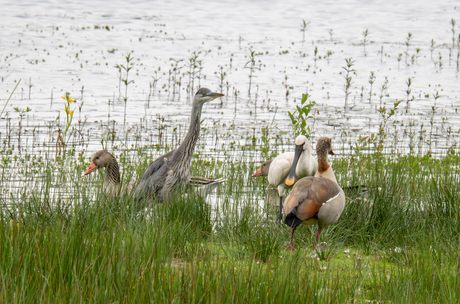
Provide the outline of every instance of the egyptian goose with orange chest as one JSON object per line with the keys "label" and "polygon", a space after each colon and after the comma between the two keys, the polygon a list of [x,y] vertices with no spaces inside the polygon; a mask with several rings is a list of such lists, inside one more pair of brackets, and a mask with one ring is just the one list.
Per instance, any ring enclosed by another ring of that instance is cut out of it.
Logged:
{"label": "egyptian goose with orange chest", "polygon": [[314,177],[304,177],[296,182],[290,194],[286,199],[285,208],[285,218],[284,223],[292,228],[291,233],[291,240],[287,250],[294,250],[293,241],[293,236],[296,229],[300,224],[311,225],[318,224],[318,230],[316,234],[313,250],[315,250],[316,245],[320,236],[322,228],[330,225],[336,222],[344,210],[345,204],[345,194],[338,184],[333,170],[328,161],[328,154],[333,155],[331,139],[326,137],[322,137],[318,140],[317,147],[318,171]]}

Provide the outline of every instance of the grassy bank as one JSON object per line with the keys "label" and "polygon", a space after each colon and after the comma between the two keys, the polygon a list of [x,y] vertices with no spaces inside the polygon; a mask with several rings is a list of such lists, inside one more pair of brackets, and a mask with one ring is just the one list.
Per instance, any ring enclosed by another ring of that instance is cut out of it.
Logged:
{"label": "grassy bank", "polygon": [[[260,204],[265,194],[266,182],[262,179],[251,179],[250,174],[257,165],[251,162],[208,162],[196,160],[193,164],[194,175],[223,176],[228,180],[218,190],[219,198],[213,207],[192,194],[172,203],[139,210],[129,197],[108,198],[100,191],[101,175],[86,179],[76,178],[87,164],[86,159],[73,157],[71,161],[62,161],[57,179],[48,176],[26,195],[14,202],[14,208],[2,209],[0,231],[0,301],[6,303],[102,302],[135,303],[149,302],[164,303],[367,303],[455,303],[460,296],[460,272],[458,259],[460,244],[458,157],[453,154],[440,159],[410,156],[397,158],[374,155],[349,156],[336,159],[332,162],[341,186],[366,185],[368,192],[352,191],[348,193],[346,209],[337,223],[325,230],[321,237],[323,252],[311,253],[316,227],[300,227],[295,238],[296,252],[285,251],[289,238],[289,228],[276,223],[276,209]],[[58,180],[62,187],[72,184],[79,189],[60,201],[50,195]],[[148,162],[135,166],[120,154],[119,159],[124,172],[142,171]],[[44,166],[58,166],[52,162],[43,161]],[[126,181],[132,177],[125,173],[122,178]],[[47,172],[57,171],[50,167]]]}

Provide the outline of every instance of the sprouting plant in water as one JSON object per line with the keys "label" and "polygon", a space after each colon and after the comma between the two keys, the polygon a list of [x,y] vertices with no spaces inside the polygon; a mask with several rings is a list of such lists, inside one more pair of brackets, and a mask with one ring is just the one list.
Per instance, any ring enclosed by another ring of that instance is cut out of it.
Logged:
{"label": "sprouting plant in water", "polygon": [[457,72],[459,72],[460,64],[460,33],[457,39]]}
{"label": "sprouting plant in water", "polygon": [[452,38],[452,45],[453,46],[449,47],[449,67],[451,63],[452,52],[455,48],[455,42],[456,38],[455,33],[455,27],[456,23],[455,19],[451,19],[450,23],[451,23],[452,28],[451,29],[453,35]]}
{"label": "sprouting plant in water", "polygon": [[316,45],[314,51],[314,56],[315,68],[317,67],[316,64],[318,58],[317,54],[318,56],[318,49]]}
{"label": "sprouting plant in water", "polygon": [[196,71],[195,71],[198,67],[198,58],[200,53],[195,51],[194,51],[189,59],[188,65],[187,66],[189,67],[189,71],[187,72],[189,76],[189,85],[188,83],[189,98],[191,97],[194,92],[194,81],[196,73]]}
{"label": "sprouting plant in water", "polygon": [[245,64],[244,68],[246,68],[250,69],[249,78],[249,85],[248,94],[249,98],[251,96],[251,92],[252,78],[256,76],[253,75],[255,70],[260,70],[260,67],[256,67],[256,56],[262,55],[262,53],[257,53],[251,49],[249,49],[250,54],[249,57],[249,61]]}
{"label": "sprouting plant in water", "polygon": [[434,104],[432,107],[430,123],[430,132],[428,144],[429,149],[428,153],[430,157],[432,153],[432,140],[433,134],[434,122],[436,111],[437,107],[436,109],[437,100],[440,96],[438,91],[435,92],[437,93],[433,93],[434,103]]}
{"label": "sprouting plant in water", "polygon": [[19,109],[19,107],[15,107],[14,110],[19,113],[19,124],[18,141],[18,150],[21,155],[20,142],[21,144],[21,139],[22,121],[23,119],[26,114],[27,113],[31,111],[32,110],[28,107],[25,108],[27,109]]}
{"label": "sprouting plant in water", "polygon": [[382,102],[383,98],[385,95],[385,93],[388,88],[388,82],[389,84],[388,76],[384,76],[385,79],[383,84],[382,85],[380,89],[380,107],[382,107]]}
{"label": "sprouting plant in water", "polygon": [[412,65],[416,63],[418,58],[421,56],[420,53],[420,48],[416,48],[416,53],[411,56],[411,61]]}
{"label": "sprouting plant in water", "polygon": [[366,52],[366,46],[368,42],[367,38],[369,33],[367,28],[365,31],[364,30],[362,34],[363,38],[363,43],[365,56],[367,55]]}
{"label": "sprouting plant in water", "polygon": [[369,103],[371,103],[372,93],[373,83],[375,82],[376,76],[375,77],[373,70],[372,72],[371,70],[370,75],[368,82],[370,83]]}
{"label": "sprouting plant in water", "polygon": [[382,118],[382,120],[379,126],[379,130],[377,134],[373,133],[371,135],[369,139],[370,143],[374,144],[375,149],[377,154],[381,154],[383,151],[385,139],[387,138],[388,134],[386,128],[387,130],[387,124],[390,118],[396,114],[396,111],[399,105],[402,101],[403,100],[396,100],[394,104],[392,109],[387,110],[386,107],[380,107],[379,110],[378,110]]}
{"label": "sprouting plant in water", "polygon": [[400,67],[400,62],[402,58],[402,53],[399,53],[397,58],[398,62],[398,70]]}
{"label": "sprouting plant in water", "polygon": [[[225,86],[224,82],[225,78],[227,75],[225,71],[223,71],[223,66],[219,66],[220,71],[214,73],[216,74],[219,81],[219,85],[220,93],[223,93],[223,90]],[[227,82],[228,84],[228,81]],[[228,88],[228,85],[227,86]]]}
{"label": "sprouting plant in water", "polygon": [[330,35],[330,40],[333,41],[333,29],[329,29],[329,31],[328,31]]}
{"label": "sprouting plant in water", "polygon": [[437,104],[437,100],[440,96],[438,91],[436,91],[435,95],[433,92],[434,104],[433,108],[436,108]]}
{"label": "sprouting plant in water", "polygon": [[[178,94],[180,94],[180,91],[181,77],[178,78],[179,73],[180,75],[180,70],[181,70],[183,66],[180,65],[183,60],[184,59],[175,60],[177,59],[171,58],[170,57],[170,61],[173,61],[173,63],[171,63],[172,68],[172,72],[171,74],[172,76],[173,90],[172,94],[175,95],[176,93],[176,85],[178,85],[179,86],[177,95]],[[168,89],[168,94],[170,93]]]}
{"label": "sprouting plant in water", "polygon": [[407,59],[409,55],[409,52],[410,42],[412,38],[412,33],[409,32],[407,37],[406,38],[406,43],[405,41],[406,47],[406,51],[405,53],[406,55],[405,59],[406,65],[408,64]]}
{"label": "sprouting plant in water", "polygon": [[16,84],[16,85],[10,94],[3,107],[1,113],[0,111],[0,116],[2,115],[13,94],[17,88],[21,81],[21,79],[19,79],[19,80]]}
{"label": "sprouting plant in water", "polygon": [[[120,75],[119,76],[120,83],[123,82],[125,86],[125,93],[123,97],[123,100],[125,104],[124,111],[124,125],[126,122],[126,108],[128,99],[128,95],[127,93],[129,84],[134,83],[134,80],[129,80],[129,72],[133,67],[133,63],[134,57],[131,56],[131,53],[128,53],[125,57],[126,62],[124,66],[123,64],[118,65],[118,64],[114,67],[119,70]],[[123,78],[122,73],[123,69],[125,72],[125,78]]]}
{"label": "sprouting plant in water", "polygon": [[303,33],[303,37],[302,42],[305,42],[305,33],[307,30],[307,28],[310,23],[311,22],[306,22],[304,18],[303,21],[304,22],[302,22],[300,31]]}
{"label": "sprouting plant in water", "polygon": [[312,96],[307,93],[302,94],[301,105],[296,107],[296,111],[292,112],[287,112],[291,120],[292,126],[294,130],[296,136],[299,135],[305,135],[308,139],[311,134],[311,130],[310,126],[307,126],[307,119],[313,119],[314,107],[316,104],[316,102],[308,99]]}
{"label": "sprouting plant in water", "polygon": [[341,67],[346,71],[346,75],[344,76],[345,80],[346,81],[344,85],[345,99],[345,112],[349,111],[348,110],[348,98],[351,92],[350,91],[352,83],[352,74],[356,75],[356,71],[353,67],[355,61],[354,61],[351,56],[350,58],[345,58],[346,63],[346,67]]}
{"label": "sprouting plant in water", "polygon": [[330,56],[334,53],[332,51],[328,50],[327,49],[326,57],[325,55],[328,64],[329,66],[330,60]]}
{"label": "sprouting plant in water", "polygon": [[435,66],[436,69],[437,63],[433,58],[433,52],[436,48],[435,40],[433,38],[431,41],[430,51],[431,55],[431,59]]}
{"label": "sprouting plant in water", "polygon": [[262,143],[262,157],[268,159],[268,157],[269,151],[273,151],[270,147],[269,128],[268,124],[266,127],[261,127],[262,133],[261,139]]}
{"label": "sprouting plant in water", "polygon": [[407,87],[406,92],[406,111],[409,106],[410,98],[411,88],[412,78],[411,80],[410,76],[406,82]]}

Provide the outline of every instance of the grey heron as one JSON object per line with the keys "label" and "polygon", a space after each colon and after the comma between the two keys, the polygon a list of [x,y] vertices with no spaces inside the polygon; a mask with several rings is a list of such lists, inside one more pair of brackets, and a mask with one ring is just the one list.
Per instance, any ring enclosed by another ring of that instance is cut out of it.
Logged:
{"label": "grey heron", "polygon": [[190,125],[186,136],[179,147],[158,158],[150,164],[140,180],[135,190],[135,196],[138,201],[145,199],[155,198],[160,202],[171,199],[173,192],[183,192],[190,181],[190,166],[193,153],[200,131],[200,120],[203,105],[207,102],[224,95],[220,93],[213,92],[206,88],[200,88],[195,95],[193,102]]}

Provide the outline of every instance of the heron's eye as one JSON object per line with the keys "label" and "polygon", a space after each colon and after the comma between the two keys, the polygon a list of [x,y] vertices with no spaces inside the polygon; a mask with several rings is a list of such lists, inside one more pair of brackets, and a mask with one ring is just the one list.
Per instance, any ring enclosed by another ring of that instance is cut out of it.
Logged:
{"label": "heron's eye", "polygon": [[205,96],[207,94],[204,92],[202,92],[202,96]]}

